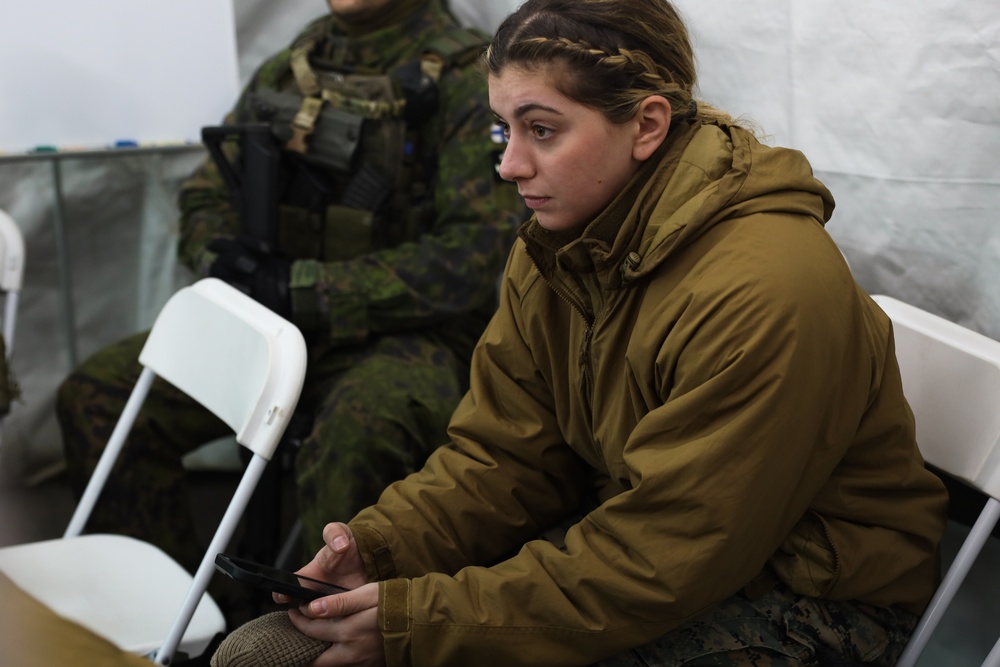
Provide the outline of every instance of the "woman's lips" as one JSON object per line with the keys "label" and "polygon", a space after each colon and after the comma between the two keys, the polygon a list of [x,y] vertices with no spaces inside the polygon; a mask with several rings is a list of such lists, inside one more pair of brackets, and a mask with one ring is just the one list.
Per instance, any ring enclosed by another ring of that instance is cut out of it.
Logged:
{"label": "woman's lips", "polygon": [[542,206],[551,199],[546,197],[527,195],[522,195],[523,198],[527,207],[534,210]]}

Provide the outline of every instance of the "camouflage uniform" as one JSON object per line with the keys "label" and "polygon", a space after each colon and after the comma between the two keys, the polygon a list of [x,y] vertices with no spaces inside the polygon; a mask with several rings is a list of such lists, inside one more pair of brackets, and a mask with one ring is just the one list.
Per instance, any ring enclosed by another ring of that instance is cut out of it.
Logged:
{"label": "camouflage uniform", "polygon": [[597,663],[591,667],[838,667],[866,666],[893,667],[918,621],[916,616],[903,610],[796,595],[781,583],[774,583],[772,587],[755,595],[742,591],[653,642]]}
{"label": "camouflage uniform", "polygon": [[[885,608],[851,601],[836,601],[796,594],[766,569],[741,590],[656,640],[595,663],[589,667],[893,667],[920,619],[914,614],[896,607]],[[569,527],[583,519],[584,514],[576,513],[541,534],[541,538],[565,551],[565,534]],[[589,497],[583,506],[588,510],[598,507],[597,497]]]}
{"label": "camouflage uniform", "polygon": [[[500,181],[495,168],[499,155],[484,79],[474,64],[486,37],[459,28],[438,0],[395,0],[386,8],[380,24],[362,33],[329,15],[316,20],[286,49],[262,64],[225,123],[269,120],[279,136],[284,111],[274,112],[290,99],[303,103],[303,73],[339,82],[337,71],[385,82],[384,74],[415,65],[424,77],[427,62],[442,64],[434,110],[416,122],[408,120],[397,151],[381,130],[364,133],[400,108],[393,101],[370,105],[339,93],[324,96],[323,113],[333,108],[338,122],[366,115],[354,160],[348,165],[312,160],[308,168],[323,179],[328,197],[318,211],[291,200],[298,179],[283,161],[279,247],[290,260],[291,317],[309,342],[309,367],[300,406],[314,421],[296,457],[297,483],[307,554],[321,545],[321,529],[328,521],[349,519],[357,510],[374,502],[385,485],[420,467],[430,450],[445,441],[445,425],[466,388],[470,353],[495,307],[496,283],[517,226],[527,215],[513,185]],[[199,555],[184,489],[183,454],[229,431],[221,422],[162,381],[156,381],[89,527],[124,532],[153,541],[191,567]],[[78,368],[60,387],[57,408],[74,489],[80,493],[140,370],[135,360],[146,334],[140,334],[97,353]],[[214,239],[238,236],[240,221],[216,165],[207,160],[181,188],[180,260],[203,276],[216,257],[206,246]],[[387,154],[402,162],[390,179],[395,186],[385,205],[372,212],[344,207],[359,160],[386,163]],[[227,141],[223,151],[237,160],[238,145]],[[310,149],[323,138],[320,131],[307,139]],[[334,122],[319,114],[317,127]]]}

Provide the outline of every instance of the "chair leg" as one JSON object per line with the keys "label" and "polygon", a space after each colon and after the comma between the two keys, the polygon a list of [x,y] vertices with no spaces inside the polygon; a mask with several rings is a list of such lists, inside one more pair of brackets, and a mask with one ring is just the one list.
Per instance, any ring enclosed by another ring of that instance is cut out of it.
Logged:
{"label": "chair leg", "polygon": [[897,663],[897,667],[912,667],[917,661],[948,606],[951,602],[997,523],[1000,518],[1000,501],[990,498],[961,547],[907,645]]}
{"label": "chair leg", "polygon": [[982,664],[982,667],[1000,667],[1000,640],[999,638],[990,653]]}
{"label": "chair leg", "polygon": [[275,563],[289,559],[291,552],[289,539],[282,543],[284,490],[285,475],[288,469],[294,469],[294,457],[302,441],[308,436],[313,424],[313,417],[308,411],[298,410],[293,414],[271,462],[264,474],[247,509],[244,532],[240,541],[238,553],[248,559],[263,563]]}
{"label": "chair leg", "polygon": [[74,537],[80,535],[94,507],[143,403],[155,378],[155,374],[150,368],[143,368],[138,379],[114,428],[108,443],[105,448],[64,533],[63,537]]}
{"label": "chair leg", "polygon": [[[273,563],[281,537],[282,483],[283,472],[279,460],[274,460],[266,468],[247,506],[244,522],[244,529],[240,539],[238,551],[247,559],[262,563]],[[280,458],[280,451],[274,458]]]}
{"label": "chair leg", "polygon": [[262,475],[268,466],[266,460],[255,454],[250,461],[246,470],[196,572],[189,592],[163,643],[155,655],[154,662],[160,665],[170,665],[184,633],[215,571],[215,554],[225,551]]}

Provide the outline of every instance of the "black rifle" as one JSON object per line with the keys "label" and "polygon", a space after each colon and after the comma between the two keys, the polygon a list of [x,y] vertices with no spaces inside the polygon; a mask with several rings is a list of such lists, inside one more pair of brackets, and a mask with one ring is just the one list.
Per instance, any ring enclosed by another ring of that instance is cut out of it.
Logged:
{"label": "black rifle", "polygon": [[[211,155],[231,193],[233,204],[241,216],[243,233],[241,240],[254,250],[267,255],[273,254],[277,247],[278,206],[279,175],[281,156],[268,123],[250,123],[249,124],[208,127],[202,128],[202,141]],[[240,169],[227,158],[222,149],[222,142],[233,138],[238,139],[240,147]]]}

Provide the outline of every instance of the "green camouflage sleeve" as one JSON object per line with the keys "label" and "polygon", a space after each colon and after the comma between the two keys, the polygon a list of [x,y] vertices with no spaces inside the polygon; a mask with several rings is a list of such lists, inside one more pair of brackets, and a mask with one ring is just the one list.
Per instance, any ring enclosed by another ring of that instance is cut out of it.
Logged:
{"label": "green camouflage sleeve", "polygon": [[[236,237],[239,229],[238,213],[231,203],[229,191],[223,182],[217,168],[211,159],[206,159],[198,168],[193,175],[182,184],[178,197],[178,203],[181,211],[180,234],[178,249],[178,259],[198,276],[205,276],[215,256],[204,248],[212,239],[223,237]],[[233,142],[227,142],[223,149],[229,158],[236,152]]]}
{"label": "green camouflage sleeve", "polygon": [[443,127],[434,200],[437,213],[429,231],[415,241],[339,262],[295,261],[292,267],[292,300],[296,319],[313,314],[316,326],[328,326],[330,343],[341,344],[362,340],[370,335],[433,326],[455,316],[470,313],[494,302],[497,282],[518,226],[528,215],[514,184],[499,181],[495,166],[500,147],[491,135],[494,119],[488,105],[486,81],[475,65],[447,70],[440,83],[440,115]]}

